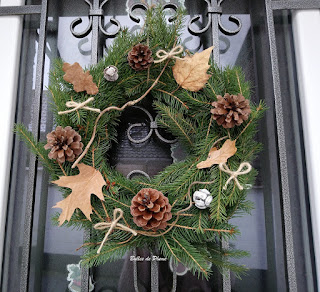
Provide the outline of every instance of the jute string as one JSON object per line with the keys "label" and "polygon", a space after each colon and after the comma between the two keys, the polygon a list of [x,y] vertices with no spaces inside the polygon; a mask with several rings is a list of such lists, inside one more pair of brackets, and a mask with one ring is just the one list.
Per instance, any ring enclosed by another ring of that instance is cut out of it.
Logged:
{"label": "jute string", "polygon": [[[240,164],[239,168],[235,171],[231,171],[227,165],[226,163],[220,163],[219,165],[219,169],[224,172],[229,174],[230,176],[228,180],[226,182],[223,188],[225,190],[226,190],[229,183],[233,180],[240,190],[243,190],[243,188],[241,184],[239,182],[237,178],[239,175],[243,175],[248,173],[251,171],[252,167],[248,162],[244,162]],[[243,170],[244,168],[248,168],[244,170]]]}
{"label": "jute string", "polygon": [[178,59],[182,60],[183,59],[177,56],[177,55],[181,54],[184,50],[184,49],[181,45],[177,45],[179,46],[174,47],[171,51],[167,52],[163,50],[158,50],[156,53],[156,57],[157,55],[158,60],[155,60],[154,63],[160,63],[168,59],[173,59],[171,58]]}
{"label": "jute string", "polygon": [[73,108],[72,109],[64,111],[59,111],[58,114],[60,115],[67,114],[82,108],[87,110],[92,111],[99,113],[101,112],[100,109],[89,107],[85,106],[89,103],[94,100],[94,97],[91,97],[85,101],[81,103],[73,102],[75,101],[70,101],[66,102],[66,107],[71,108]]}
{"label": "jute string", "polygon": [[113,221],[111,222],[104,222],[98,223],[94,225],[94,229],[99,230],[104,230],[108,228],[109,228],[108,232],[106,233],[104,238],[100,245],[99,250],[98,248],[97,254],[99,254],[105,242],[107,241],[108,237],[116,227],[117,227],[125,231],[131,232],[135,237],[137,234],[138,233],[134,230],[118,222],[122,217],[123,219],[123,213],[122,209],[118,208],[115,208],[113,212]]}

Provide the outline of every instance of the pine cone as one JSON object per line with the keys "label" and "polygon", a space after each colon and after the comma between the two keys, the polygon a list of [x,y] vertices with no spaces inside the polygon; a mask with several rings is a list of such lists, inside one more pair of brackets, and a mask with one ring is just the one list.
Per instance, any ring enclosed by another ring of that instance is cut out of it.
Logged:
{"label": "pine cone", "polygon": [[152,52],[147,45],[140,44],[136,44],[129,53],[127,58],[130,66],[134,69],[134,70],[139,71],[147,69],[152,65],[153,61]]}
{"label": "pine cone", "polygon": [[47,143],[44,147],[46,150],[51,149],[48,155],[49,159],[54,159],[63,164],[65,161],[73,162],[82,152],[83,143],[81,141],[81,136],[74,130],[69,126],[63,128],[59,125],[55,130],[47,134]]}
{"label": "pine cone", "polygon": [[171,209],[168,198],[163,195],[160,191],[150,188],[146,188],[140,190],[138,194],[132,199],[132,203],[130,208],[133,219],[136,225],[146,230],[151,230],[155,231],[159,229],[165,229],[167,225],[167,221],[172,218]]}
{"label": "pine cone", "polygon": [[236,95],[231,95],[226,93],[224,97],[220,96],[216,96],[218,100],[212,103],[213,109],[210,110],[213,115],[213,119],[217,121],[217,123],[225,128],[232,128],[236,125],[238,126],[242,124],[246,120],[247,120],[251,112],[249,101],[244,96],[240,94]]}

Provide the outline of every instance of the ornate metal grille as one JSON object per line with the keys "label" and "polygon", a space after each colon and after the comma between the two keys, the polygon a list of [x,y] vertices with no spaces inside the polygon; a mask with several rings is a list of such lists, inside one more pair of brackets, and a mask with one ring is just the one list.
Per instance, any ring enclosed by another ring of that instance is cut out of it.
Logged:
{"label": "ornate metal grille", "polygon": [[[274,17],[275,11],[298,9],[320,9],[320,4],[318,0],[301,0],[297,1],[283,0],[277,1],[265,0],[258,4],[252,4],[253,9],[264,9],[267,26],[267,40],[269,45],[270,61],[270,71],[272,79],[276,121],[276,128],[280,178],[284,233],[284,247],[286,255],[285,262],[287,280],[285,284],[278,283],[278,287],[294,292],[299,290],[297,284],[298,280],[297,267],[296,253],[293,242],[291,196],[289,188],[289,181],[290,169],[288,169],[287,147],[285,131],[285,126],[280,79],[280,73],[276,37],[275,21]],[[40,23],[36,69],[36,79],[33,100],[32,132],[36,138],[39,137],[44,75],[43,77],[44,67],[48,16],[48,0],[42,0],[40,5],[27,5],[19,7],[0,7],[0,16],[13,15],[29,15],[36,14],[40,15]],[[82,32],[76,32],[75,28],[83,21],[77,17],[71,24],[70,30],[76,38],[84,38],[92,31],[91,44],[91,64],[97,63],[102,54],[102,40],[116,36],[120,29],[121,23],[112,17],[110,23],[116,27],[110,32],[105,28],[104,19],[104,10],[107,3],[115,0],[106,0],[102,1],[96,0],[84,0],[89,6],[88,12],[89,24]],[[242,26],[240,18],[231,15],[228,19],[236,25],[236,29],[230,30],[225,27],[221,20],[224,11],[223,4],[224,0],[197,0],[203,2],[203,6],[206,11],[204,18],[204,28],[196,30],[194,24],[201,16],[195,16],[190,19],[188,26],[190,32],[197,35],[201,35],[211,30],[212,43],[215,47],[213,56],[216,63],[220,65],[220,51],[219,30],[225,35],[234,35],[241,31]],[[30,261],[32,237],[33,215],[35,200],[36,182],[38,165],[35,157],[31,154],[29,165],[28,188],[27,194],[24,227],[20,287],[20,292],[29,290]],[[150,120],[150,131],[147,137],[137,141],[130,136],[130,131],[135,125],[127,132],[133,143],[139,143],[145,141],[155,132],[158,137],[168,143],[173,142],[160,136],[157,130],[156,122],[148,112]],[[81,279],[82,283],[82,291],[89,291],[89,270],[83,270]],[[133,13],[136,8],[147,9],[145,4],[136,4],[131,7],[129,14],[134,21],[140,21]],[[223,292],[231,291],[230,275],[223,278]],[[167,3],[162,9],[176,9],[175,4]],[[158,291],[158,281],[152,281],[152,291]],[[174,287],[176,284],[176,278],[174,278]]]}

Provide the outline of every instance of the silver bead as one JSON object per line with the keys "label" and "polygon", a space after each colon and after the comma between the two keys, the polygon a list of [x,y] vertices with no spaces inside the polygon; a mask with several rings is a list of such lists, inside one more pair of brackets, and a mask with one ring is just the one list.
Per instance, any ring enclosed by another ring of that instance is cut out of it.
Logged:
{"label": "silver bead", "polygon": [[104,78],[108,81],[115,81],[117,80],[119,76],[118,75],[118,71],[117,67],[116,67],[112,65],[108,66],[108,67],[104,69]]}
{"label": "silver bead", "polygon": [[193,197],[193,201],[195,202],[195,206],[200,209],[205,209],[210,206],[210,204],[213,198],[212,197],[210,193],[207,189],[201,189],[198,191],[194,192]]}

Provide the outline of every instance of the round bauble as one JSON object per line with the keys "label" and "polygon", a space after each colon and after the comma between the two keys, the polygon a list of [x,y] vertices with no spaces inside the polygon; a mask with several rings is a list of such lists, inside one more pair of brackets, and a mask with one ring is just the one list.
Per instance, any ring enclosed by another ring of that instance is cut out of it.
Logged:
{"label": "round bauble", "polygon": [[119,78],[118,71],[117,67],[112,65],[109,66],[104,69],[104,77],[107,81],[111,81],[111,82],[115,81]]}
{"label": "round bauble", "polygon": [[210,204],[213,198],[212,197],[210,192],[206,189],[201,189],[198,191],[194,192],[193,197],[193,201],[195,202],[195,206],[200,209],[205,209],[210,206]]}

